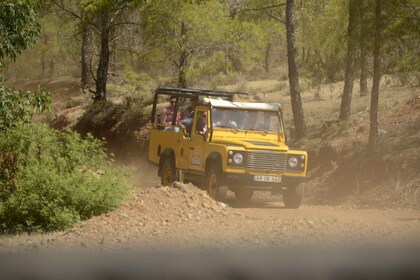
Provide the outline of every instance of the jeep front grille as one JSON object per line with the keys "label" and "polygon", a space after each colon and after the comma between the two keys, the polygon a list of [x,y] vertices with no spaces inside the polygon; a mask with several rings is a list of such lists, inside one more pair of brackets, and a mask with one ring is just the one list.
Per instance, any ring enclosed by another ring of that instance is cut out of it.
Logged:
{"label": "jeep front grille", "polygon": [[287,163],[287,154],[281,154],[262,152],[247,152],[247,169],[259,171],[285,172]]}

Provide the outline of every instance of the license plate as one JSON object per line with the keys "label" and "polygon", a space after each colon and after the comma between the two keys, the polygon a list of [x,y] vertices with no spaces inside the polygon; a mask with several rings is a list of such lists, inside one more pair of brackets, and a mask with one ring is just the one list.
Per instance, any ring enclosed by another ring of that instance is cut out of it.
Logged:
{"label": "license plate", "polygon": [[258,175],[254,175],[254,181],[261,182],[275,182],[280,183],[281,181],[281,176],[274,176]]}

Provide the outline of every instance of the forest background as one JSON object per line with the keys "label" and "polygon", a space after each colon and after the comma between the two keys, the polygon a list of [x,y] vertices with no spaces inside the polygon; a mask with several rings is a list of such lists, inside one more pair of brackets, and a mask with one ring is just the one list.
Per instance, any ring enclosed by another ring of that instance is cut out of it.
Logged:
{"label": "forest background", "polygon": [[[108,131],[124,120],[126,133],[138,138],[147,121],[152,96],[149,92],[159,85],[229,90],[248,93],[256,100],[287,101],[291,107],[287,124],[297,146],[313,150],[314,158],[326,157],[327,165],[313,164],[319,170],[336,171],[338,163],[343,160],[342,169],[348,169],[348,164],[359,165],[369,159],[381,170],[385,160],[377,152],[381,132],[378,123],[378,107],[381,77],[386,76],[385,84],[396,83],[401,87],[408,87],[418,93],[420,66],[420,0],[414,0],[315,0],[311,1],[235,0],[53,0],[47,1],[27,0],[5,0],[0,4],[2,16],[0,23],[1,92],[3,100],[9,101],[19,93],[25,98],[2,107],[2,131],[15,126],[18,119],[27,124],[29,114],[17,110],[16,102],[28,104],[42,111],[48,108],[46,92],[39,91],[33,100],[20,91],[14,91],[10,87],[25,89],[59,80],[77,81],[77,86],[47,121],[61,128],[69,123],[56,124],[60,110],[84,106],[83,116],[72,128],[83,133],[91,132],[97,137],[109,136]],[[334,142],[331,137],[348,133],[348,128],[356,126],[351,102],[355,91],[362,98],[357,105],[370,103],[368,110],[369,122],[367,142],[349,150],[342,149],[344,139]],[[319,118],[325,108],[324,103],[339,103],[331,114]],[[325,91],[325,85],[340,85],[339,96],[335,97]],[[401,100],[401,104],[416,96],[394,93],[391,100]],[[250,84],[261,80],[274,88],[264,91],[262,85],[256,90]],[[314,108],[302,101],[302,92],[310,92],[310,105],[319,102]],[[304,111],[305,106],[315,109],[317,113]],[[417,158],[413,158],[413,168],[420,164]],[[283,96],[273,96],[273,92],[284,92]],[[408,192],[417,193],[417,188],[408,188]],[[410,168],[409,179],[414,179]],[[110,143],[113,137],[106,137]],[[356,189],[360,191],[359,180]],[[388,165],[396,162],[386,161]]]}

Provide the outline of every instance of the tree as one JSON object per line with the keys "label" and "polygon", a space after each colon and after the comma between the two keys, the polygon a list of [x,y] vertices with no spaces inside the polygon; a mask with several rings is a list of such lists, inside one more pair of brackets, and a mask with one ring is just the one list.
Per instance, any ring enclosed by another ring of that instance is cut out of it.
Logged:
{"label": "tree", "polygon": [[382,2],[382,23],[383,21],[381,36],[381,62],[382,74],[386,74],[393,73],[398,74],[402,83],[406,82],[405,76],[410,73],[420,72],[420,13],[419,9],[420,5],[420,0],[388,0]]}
{"label": "tree", "polygon": [[0,3],[0,59],[2,59],[5,55],[13,60],[24,50],[35,44],[39,38],[40,34],[40,25],[38,21],[38,17],[36,12],[35,5],[29,1],[21,0],[5,0]]}
{"label": "tree", "polygon": [[[24,50],[30,47],[39,39],[40,33],[40,27],[34,4],[28,1],[8,1],[0,3],[0,59],[7,57],[13,60]],[[41,90],[33,94],[27,92],[14,90],[5,86],[1,77],[0,79],[0,133],[5,130],[22,122],[30,122],[32,118],[32,114],[34,110],[41,112],[49,108],[51,102],[49,93]]]}
{"label": "tree", "polygon": [[296,131],[296,138],[299,139],[306,135],[306,127],[302,105],[300,93],[300,88],[296,62],[295,36],[294,34],[295,30],[294,21],[294,0],[287,0],[286,5],[286,19],[287,41],[288,71],[289,69],[288,75],[289,79],[290,89],[291,102],[293,114],[293,120]]}
{"label": "tree", "polygon": [[[296,58],[295,33],[294,1],[295,0],[287,0],[286,3],[280,3],[267,0],[268,1],[260,1],[256,3],[250,0],[248,7],[243,9],[243,11],[257,11],[262,12],[271,19],[279,23],[285,24],[286,28],[287,55],[288,63],[288,75],[290,90],[291,103],[293,115],[293,121],[295,129],[295,136],[298,140],[306,135],[306,125],[304,117],[300,92],[299,78],[297,68]],[[285,13],[285,19],[284,16],[284,6],[286,6]]]}
{"label": "tree", "polygon": [[370,117],[370,123],[369,140],[368,144],[369,152],[373,152],[376,148],[377,144],[378,132],[378,127],[377,114],[379,94],[379,87],[381,76],[381,45],[382,41],[381,37],[382,29],[382,0],[375,0],[375,18],[374,41],[374,46],[373,53],[374,57],[373,80],[372,90],[371,94]]}
{"label": "tree", "polygon": [[296,11],[296,19],[298,23],[296,37],[296,48],[302,52],[299,60],[303,70],[310,77],[315,86],[319,86],[324,82],[336,82],[342,80],[344,76],[345,68],[346,51],[347,31],[348,6],[346,4],[349,0],[331,0],[327,1],[321,0],[315,0],[311,1],[298,1]]}
{"label": "tree", "polygon": [[349,0],[349,5],[348,34],[347,46],[346,69],[345,74],[344,87],[342,96],[340,112],[338,120],[344,121],[349,119],[351,114],[351,105],[352,95],[354,80],[354,66],[356,50],[357,20],[357,8],[361,1],[355,0]]}
{"label": "tree", "polygon": [[88,13],[84,10],[82,4],[80,0],[50,0],[53,5],[55,6],[59,17],[63,15],[72,20],[78,21],[78,32],[80,32],[82,36],[81,41],[80,54],[81,58],[80,63],[81,61],[81,85],[82,89],[86,89],[90,87],[92,82],[91,69],[90,64],[93,53],[92,47],[93,39],[92,26],[90,25]]}
{"label": "tree", "polygon": [[236,22],[229,17],[228,9],[217,0],[205,0],[201,1],[179,0],[173,1],[158,0],[147,3],[142,10],[142,23],[146,44],[148,49],[153,55],[155,60],[162,60],[170,62],[174,68],[177,86],[182,87],[187,87],[191,82],[194,75],[208,67],[206,61],[212,61],[214,67],[223,72],[223,57],[229,56],[230,52],[229,50],[234,47],[234,39],[237,34],[242,34],[243,29],[239,26],[235,25]]}
{"label": "tree", "polygon": [[[92,49],[92,38],[93,40],[92,27],[86,22],[82,21],[81,24],[82,39],[81,50],[81,85],[82,89],[88,89],[91,85],[92,79],[90,71],[90,63],[92,55],[93,50]],[[82,18],[84,18],[87,16],[82,12]]]}
{"label": "tree", "polygon": [[360,51],[360,84],[359,82],[360,88],[360,96],[366,96],[368,93],[367,79],[368,77],[368,68],[367,61],[368,51],[367,49],[368,45],[367,43],[369,31],[368,29],[367,12],[368,6],[365,0],[360,2],[358,13],[359,13],[360,27],[359,45]]}
{"label": "tree", "polygon": [[[137,7],[145,1],[141,0],[51,0],[55,6],[80,22],[80,28],[82,36],[81,45],[81,82],[82,88],[86,88],[90,87],[91,81],[90,77],[93,76],[95,84],[95,90],[90,90],[93,94],[93,99],[96,101],[106,100],[107,83],[110,60],[110,54],[116,50],[111,49],[111,44],[120,38],[120,36],[114,36],[118,28],[125,25],[138,24],[129,20],[129,15],[135,12]],[[97,32],[100,46],[96,71],[96,75],[94,75],[91,66],[93,52],[92,50],[93,32]]]}
{"label": "tree", "polygon": [[116,29],[120,26],[128,24],[135,24],[128,20],[128,14],[134,12],[139,5],[144,1],[142,0],[81,0],[83,9],[90,15],[90,23],[95,29],[99,33],[100,47],[97,70],[96,71],[95,88],[93,99],[96,101],[106,100],[107,82],[111,50],[110,47],[110,43],[118,39],[119,36],[112,37],[111,34],[117,34]]}

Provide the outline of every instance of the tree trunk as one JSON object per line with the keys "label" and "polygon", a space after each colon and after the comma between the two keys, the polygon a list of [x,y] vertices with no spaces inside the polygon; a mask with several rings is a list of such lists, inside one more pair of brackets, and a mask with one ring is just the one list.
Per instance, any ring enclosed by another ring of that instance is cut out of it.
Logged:
{"label": "tree trunk", "polygon": [[101,18],[101,33],[100,31],[101,39],[101,47],[98,66],[97,70],[96,85],[96,90],[94,98],[95,101],[106,100],[106,91],[107,79],[109,63],[109,58],[110,54],[109,49],[109,37],[110,31],[108,25],[108,16],[105,11]]}
{"label": "tree trunk", "polygon": [[186,50],[182,50],[180,57],[179,65],[178,82],[178,86],[181,88],[185,88],[187,87],[186,74],[186,66],[187,56],[187,52]]}
{"label": "tree trunk", "polygon": [[[42,47],[41,50],[41,78],[46,78],[47,76],[46,69],[47,71],[47,63],[48,41],[48,37],[47,33],[43,33],[42,38],[45,45],[45,47]],[[50,73],[50,76],[54,75],[52,74],[54,73]]]}
{"label": "tree trunk", "polygon": [[360,66],[361,70],[360,75],[360,96],[366,96],[368,93],[367,79],[368,77],[367,60],[366,39],[368,35],[366,19],[366,14],[365,10],[367,7],[366,3],[362,0],[361,3],[359,11],[360,17],[360,40],[359,38],[360,44]]}
{"label": "tree trunk", "polygon": [[[108,75],[111,77],[115,77],[117,72],[117,51],[116,53],[117,45],[117,40],[112,40],[110,51],[110,57]],[[114,38],[117,31],[114,29],[113,29],[109,36],[111,37],[109,38]]]}
{"label": "tree trunk", "polygon": [[266,74],[267,73],[269,73],[270,69],[270,59],[271,47],[271,43],[269,43],[271,42],[267,43],[266,47],[265,56],[265,62],[264,66]]}
{"label": "tree trunk", "polygon": [[179,68],[178,79],[178,86],[181,88],[185,88],[187,87],[186,74],[187,65],[188,53],[186,48],[186,44],[187,38],[186,39],[187,34],[186,27],[184,22],[182,22],[181,25],[181,41],[180,46],[182,51],[181,51],[178,68]]}
{"label": "tree trunk", "polygon": [[339,120],[344,121],[349,119],[351,114],[351,108],[352,94],[354,82],[354,66],[356,46],[356,39],[355,35],[357,34],[356,30],[357,24],[357,0],[349,0],[349,12],[348,33],[347,54],[346,61],[346,65],[344,86],[340,110]]}
{"label": "tree trunk", "polygon": [[373,52],[374,58],[373,79],[373,83],[371,95],[370,118],[370,127],[368,147],[368,152],[371,153],[375,150],[377,146],[378,130],[377,111],[378,107],[379,91],[379,85],[381,77],[381,72],[380,68],[381,64],[381,54],[380,54],[382,21],[381,16],[381,0],[375,0],[375,20],[374,43],[374,48]]}
{"label": "tree trunk", "polygon": [[82,89],[86,89],[90,87],[91,83],[90,66],[90,57],[92,53],[91,47],[92,41],[92,29],[90,25],[86,23],[83,23],[82,30],[82,38],[81,61],[81,85]]}
{"label": "tree trunk", "polygon": [[294,7],[294,0],[287,0],[286,5],[286,18],[287,40],[288,69],[292,110],[293,114],[293,123],[294,121],[296,139],[300,139],[306,135],[306,127],[300,94],[300,90],[299,81],[296,63],[296,51],[295,47],[294,26],[294,17],[293,13]]}
{"label": "tree trunk", "polygon": [[46,77],[46,63],[45,52],[47,51],[43,50],[41,52],[41,74],[40,78],[42,79]]}

